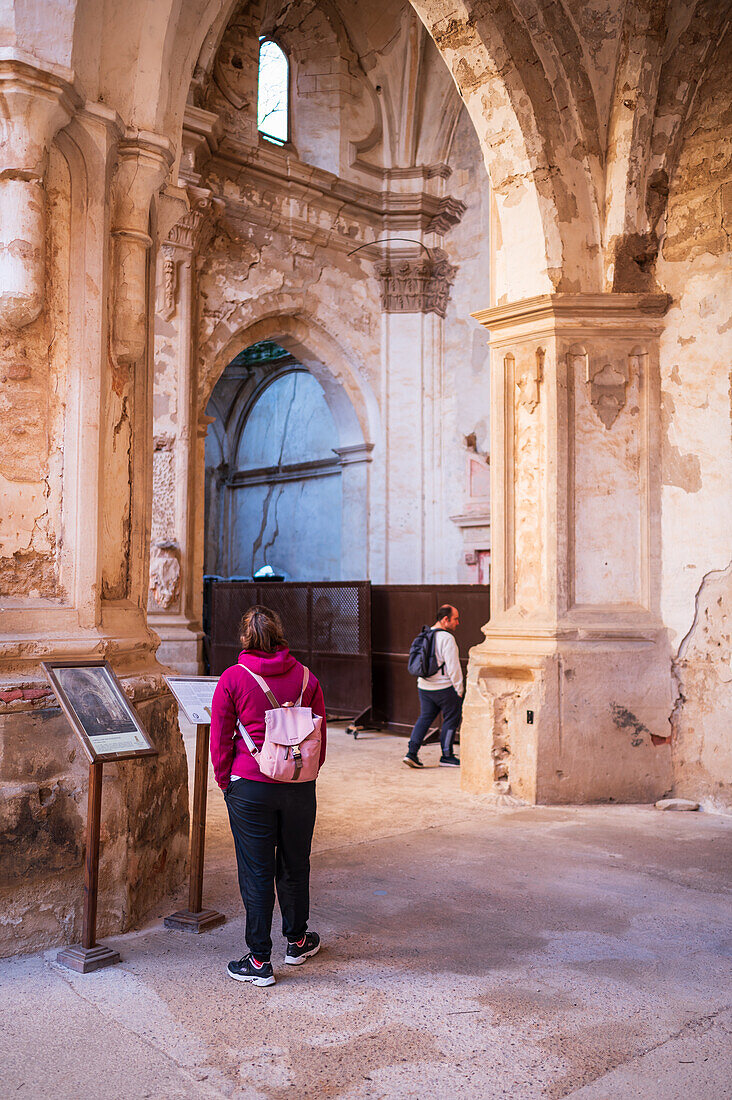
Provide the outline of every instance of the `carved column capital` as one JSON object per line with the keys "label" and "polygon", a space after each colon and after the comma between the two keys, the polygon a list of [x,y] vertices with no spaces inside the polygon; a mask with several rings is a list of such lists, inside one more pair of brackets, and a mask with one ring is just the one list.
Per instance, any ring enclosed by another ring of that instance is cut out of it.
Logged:
{"label": "carved column capital", "polygon": [[389,259],[377,263],[376,272],[382,284],[381,299],[382,309],[389,313],[435,313],[441,317],[445,316],[451,286],[458,269],[449,263],[445,252],[440,249],[430,249],[420,254],[405,250],[395,254]]}
{"label": "carved column capital", "polygon": [[191,207],[172,227],[166,239],[166,245],[172,248],[178,248],[192,252],[198,252],[205,247],[213,233],[216,219],[223,206],[222,201],[214,197],[210,190],[189,186],[187,190]]}
{"label": "carved column capital", "polygon": [[34,321],[41,313],[44,302],[46,214],[45,178],[48,150],[56,133],[69,122],[80,100],[69,81],[15,58],[2,58],[0,62],[0,324],[18,329]]}
{"label": "carved column capital", "polygon": [[162,296],[158,311],[165,320],[169,320],[175,314],[178,291],[178,271],[180,266],[190,265],[198,254],[205,248],[214,232],[216,219],[223,203],[208,190],[189,185],[186,191],[190,209],[172,226],[162,247],[163,259],[163,275]]}

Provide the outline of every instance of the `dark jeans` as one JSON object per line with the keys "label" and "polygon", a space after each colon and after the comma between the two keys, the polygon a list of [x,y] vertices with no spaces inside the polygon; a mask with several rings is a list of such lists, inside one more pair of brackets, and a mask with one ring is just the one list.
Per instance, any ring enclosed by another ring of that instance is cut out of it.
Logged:
{"label": "dark jeans", "polygon": [[453,742],[461,721],[463,700],[453,686],[437,690],[426,690],[418,689],[421,711],[420,715],[411,733],[408,750],[412,754],[416,754],[436,717],[441,711],[443,717],[440,738],[442,753],[446,757],[453,753]]}
{"label": "dark jeans", "polygon": [[232,782],[224,794],[235,844],[240,892],[246,911],[246,944],[257,961],[269,961],[272,947],[271,929],[276,887],[282,918],[282,932],[291,943],[305,935],[309,914],[310,849],[316,814],[315,781],[298,784],[271,784],[242,778]]}

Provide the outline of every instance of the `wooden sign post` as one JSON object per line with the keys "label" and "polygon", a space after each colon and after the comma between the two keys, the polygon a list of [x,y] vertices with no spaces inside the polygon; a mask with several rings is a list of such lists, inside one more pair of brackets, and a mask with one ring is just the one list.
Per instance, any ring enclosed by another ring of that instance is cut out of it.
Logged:
{"label": "wooden sign post", "polygon": [[90,762],[85,864],[84,897],[81,943],[63,948],[57,955],[57,962],[77,972],[88,973],[121,961],[118,952],[96,941],[96,927],[99,865],[103,763],[158,755],[108,662],[102,660],[82,662],[47,662],[42,665],[64,713],[80,739]]}
{"label": "wooden sign post", "polygon": [[190,848],[190,871],[188,908],[174,913],[164,919],[164,926],[170,929],[196,933],[201,933],[225,923],[225,915],[213,909],[204,909],[202,905],[208,775],[209,771],[209,736],[211,700],[219,677],[165,677],[166,681],[186,718],[197,725],[194,779],[194,788]]}

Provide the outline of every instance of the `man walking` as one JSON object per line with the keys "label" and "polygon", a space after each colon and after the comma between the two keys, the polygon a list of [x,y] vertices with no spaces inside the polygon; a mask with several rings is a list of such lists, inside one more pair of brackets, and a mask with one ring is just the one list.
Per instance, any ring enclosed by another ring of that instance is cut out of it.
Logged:
{"label": "man walking", "polygon": [[434,635],[434,651],[437,670],[431,675],[418,677],[418,691],[421,713],[412,731],[404,763],[413,768],[424,767],[418,756],[418,751],[428,731],[438,714],[442,711],[441,748],[440,766],[458,767],[460,763],[453,750],[453,742],[461,720],[464,685],[457,644],[453,634],[459,623],[459,614],[456,608],[450,605],[444,605],[437,611],[437,621],[431,629]]}

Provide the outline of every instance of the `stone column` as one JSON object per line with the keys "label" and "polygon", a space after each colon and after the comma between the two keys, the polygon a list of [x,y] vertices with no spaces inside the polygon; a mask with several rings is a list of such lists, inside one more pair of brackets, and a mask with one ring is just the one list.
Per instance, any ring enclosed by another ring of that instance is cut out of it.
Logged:
{"label": "stone column", "polygon": [[386,583],[422,583],[439,580],[432,554],[439,536],[442,493],[439,419],[441,414],[442,326],[455,270],[440,249],[393,249],[388,259],[376,265],[382,288],[382,307],[385,313],[383,332],[383,388],[381,399],[384,420],[385,502],[386,524],[384,576]]}
{"label": "stone column", "polygon": [[200,671],[202,634],[201,609],[202,566],[197,548],[203,545],[203,501],[199,510],[196,503],[196,473],[204,465],[199,460],[198,390],[195,351],[197,334],[196,283],[196,261],[213,231],[216,202],[209,191],[191,185],[187,187],[190,209],[172,228],[163,246],[156,319],[155,423],[154,428],[152,541],[148,621],[161,638],[158,659],[182,673],[196,674]]}
{"label": "stone column", "polygon": [[68,123],[80,101],[70,82],[71,75],[42,71],[22,61],[5,57],[0,60],[0,326],[12,329],[22,328],[38,318],[44,306],[46,269],[46,200],[45,181],[49,147],[57,131]]}
{"label": "stone column", "polygon": [[472,650],[462,734],[463,784],[467,789],[508,793],[530,802],[651,801],[670,788],[669,716],[672,703],[669,655],[659,609],[660,532],[658,337],[667,303],[665,296],[609,295],[549,295],[492,308],[473,315],[490,331],[492,432],[491,487],[492,536],[491,617],[483,643]]}

